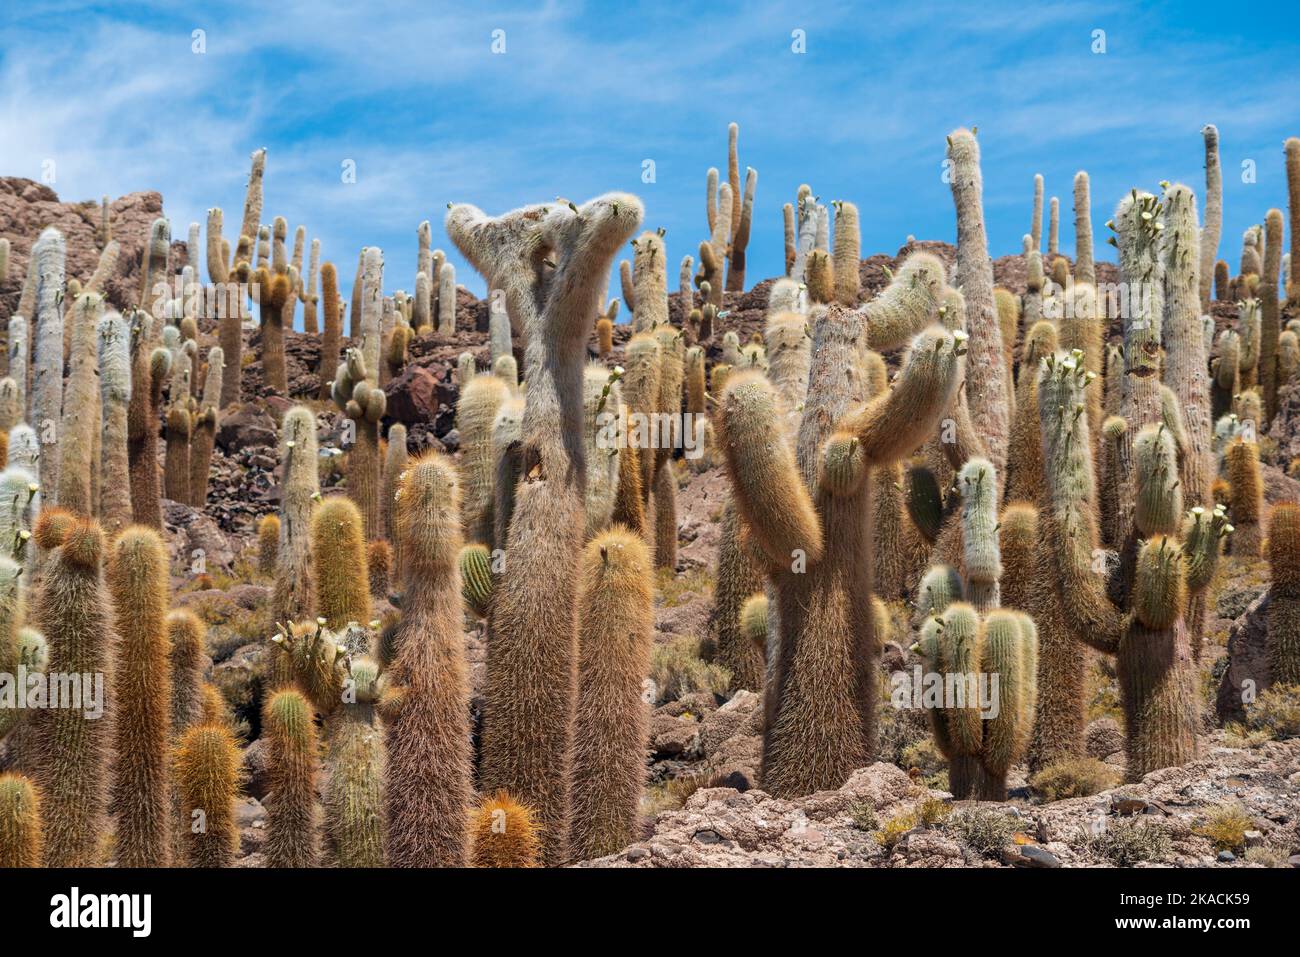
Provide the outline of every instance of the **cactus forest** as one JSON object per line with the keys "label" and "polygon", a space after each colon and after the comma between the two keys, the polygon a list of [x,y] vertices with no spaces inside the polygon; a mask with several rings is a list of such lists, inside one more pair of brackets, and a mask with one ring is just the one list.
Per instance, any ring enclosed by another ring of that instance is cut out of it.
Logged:
{"label": "cactus forest", "polygon": [[[978,130],[959,128],[932,145],[951,191],[952,232],[865,256],[861,230],[877,187],[831,200],[800,184],[764,231],[755,220],[759,177],[735,125],[709,133],[720,165],[700,171],[706,203],[691,235],[669,235],[637,195],[519,196],[517,209],[486,211],[445,183],[434,194],[438,216],[408,225],[417,271],[395,276],[379,246],[333,250],[278,214],[275,151],[252,152],[243,207],[182,224],[134,196],[79,204],[75,218],[0,220],[0,464],[0,867],[287,868],[838,865],[1082,866],[1147,861],[1184,866],[1300,863],[1294,781],[1300,766],[1300,216],[1300,139],[1290,138],[1244,237],[1224,236],[1219,133],[1211,124],[1184,137],[1204,180],[1142,183],[1094,201],[1086,169],[1065,184],[1024,177],[1023,236],[988,236]],[[784,274],[747,272],[750,239],[784,233]],[[1200,806],[1172,800],[1192,783],[1221,796]],[[1257,766],[1290,785],[1237,785]]]}

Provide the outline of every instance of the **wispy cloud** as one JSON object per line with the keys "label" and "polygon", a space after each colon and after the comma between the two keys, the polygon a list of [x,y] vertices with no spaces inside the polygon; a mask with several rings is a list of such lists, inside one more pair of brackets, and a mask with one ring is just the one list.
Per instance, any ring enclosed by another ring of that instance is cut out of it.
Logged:
{"label": "wispy cloud", "polygon": [[[446,201],[467,199],[493,211],[560,194],[582,198],[608,189],[629,189],[644,197],[649,226],[664,226],[674,261],[704,238],[703,171],[725,163],[725,123],[741,123],[741,161],[760,170],[749,274],[756,279],[781,269],[781,206],[806,181],[822,196],[854,199],[863,210],[864,249],[891,251],[909,235],[950,240],[954,232],[951,198],[941,176],[945,132],[978,123],[985,164],[987,220],[995,253],[1013,252],[1028,225],[1031,176],[1039,171],[1067,209],[1073,171],[1090,170],[1097,223],[1128,188],[1168,178],[1201,185],[1200,126],[1215,121],[1223,133],[1227,217],[1224,254],[1246,226],[1282,201],[1280,142],[1297,124],[1293,103],[1300,39],[1291,21],[1255,4],[1249,30],[1208,5],[1082,3],[913,4],[872,11],[848,2],[622,6],[552,2],[483,9],[404,2],[382,6],[288,0],[272,5],[240,1],[181,13],[168,3],[143,3],[111,13],[94,4],[58,3],[16,10],[0,39],[0,171],[36,178],[47,160],[56,162],[56,189],[69,200],[158,188],[178,234],[212,205],[239,210],[250,150],[269,147],[266,214],[305,224],[346,278],[362,244],[385,248],[389,288],[412,287],[417,223],[430,218],[438,238]],[[1258,164],[1256,184],[1232,174],[1246,158]],[[453,255],[462,282],[482,288],[467,266]],[[356,162],[356,183],[341,181],[343,161]],[[204,30],[206,53],[192,53],[193,30]],[[792,52],[792,32],[803,31],[807,53]],[[656,182],[640,179],[645,159],[655,161]],[[1106,52],[1094,52],[1094,30],[1105,30]],[[492,53],[496,30],[504,31],[505,54]],[[1073,230],[1062,229],[1062,247],[1070,250]]]}

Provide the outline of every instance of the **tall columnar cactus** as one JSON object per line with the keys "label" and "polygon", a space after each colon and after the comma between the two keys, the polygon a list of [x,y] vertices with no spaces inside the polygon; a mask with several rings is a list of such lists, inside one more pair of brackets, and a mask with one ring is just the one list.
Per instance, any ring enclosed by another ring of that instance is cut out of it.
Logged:
{"label": "tall columnar cactus", "polygon": [[188,480],[188,503],[197,508],[202,508],[206,502],[216,432],[220,423],[220,396],[224,379],[224,353],[220,346],[214,346],[208,352],[207,371],[204,381],[201,399],[193,416],[193,428],[190,451],[190,464]]}
{"label": "tall columnar cactus", "polygon": [[9,772],[0,774],[0,869],[40,867],[43,843],[41,798],[31,780],[24,776]]}
{"label": "tall columnar cactus", "polygon": [[437,452],[410,463],[397,499],[397,533],[405,558],[403,614],[397,641],[397,657],[386,677],[389,687],[382,703],[387,751],[387,858],[392,867],[462,866],[468,861],[466,844],[471,768],[468,676],[461,635],[462,603],[458,558],[462,546],[459,479],[453,462]]}
{"label": "tall columnar cactus", "polygon": [[280,520],[276,514],[266,514],[260,519],[257,526],[258,564],[258,571],[265,575],[274,575],[278,557],[278,550],[280,531]]}
{"label": "tall columnar cactus", "polygon": [[1049,211],[1048,256],[1057,256],[1059,245],[1059,199],[1054,196],[1050,198]]}
{"label": "tall columnar cactus", "polygon": [[275,581],[272,602],[272,621],[290,622],[313,616],[316,611],[316,584],[311,552],[312,508],[319,495],[318,460],[315,416],[308,407],[296,406],[285,413],[281,428],[280,447],[282,491],[273,565]]}
{"label": "tall columnar cactus", "polygon": [[[496,467],[494,505],[493,548],[504,548],[510,522],[513,516],[514,503],[522,462],[521,437],[525,400],[515,397],[503,404],[493,424],[493,450]],[[635,503],[640,504],[639,489]],[[620,469],[620,483],[623,475],[621,462]],[[620,484],[620,499],[624,487]]]}
{"label": "tall columnar cactus", "polygon": [[323,325],[318,373],[320,383],[319,398],[326,399],[330,397],[334,372],[338,365],[342,330],[341,301],[339,297],[336,268],[332,262],[326,262],[321,268],[320,277],[323,308]]}
{"label": "tall columnar cactus", "polygon": [[1075,278],[1077,282],[1092,285],[1096,283],[1091,212],[1090,183],[1088,173],[1082,170],[1076,173],[1073,185],[1076,247],[1075,254]]}
{"label": "tall columnar cactus", "polygon": [[92,513],[91,488],[91,473],[99,467],[97,462],[91,462],[95,436],[100,433],[99,394],[96,343],[97,324],[103,309],[103,299],[97,294],[84,294],[78,297],[70,312],[72,331],[70,365],[63,419],[57,445],[46,450],[48,455],[59,457],[59,483],[55,499],[59,506],[82,516],[90,517]]}
{"label": "tall columnar cactus", "polygon": [[110,312],[99,321],[98,334],[100,401],[103,419],[103,440],[100,445],[101,461],[95,466],[104,474],[100,486],[99,518],[107,534],[115,534],[131,523],[131,500],[130,463],[126,453],[127,411],[131,396],[131,326],[116,312]]}
{"label": "tall columnar cactus", "polygon": [[723,508],[720,531],[714,604],[711,614],[710,627],[715,643],[715,661],[731,672],[730,689],[735,690],[745,689],[758,692],[764,687],[764,659],[762,651],[754,646],[742,631],[741,616],[744,604],[750,596],[763,588],[765,563],[743,531],[733,496],[728,494]]}
{"label": "tall columnar cactus", "polygon": [[1205,195],[1205,222],[1200,234],[1197,254],[1199,271],[1198,289],[1202,313],[1209,311],[1211,299],[1211,285],[1222,229],[1222,178],[1219,153],[1219,136],[1217,128],[1211,123],[1202,128],[1205,147],[1206,190]]}
{"label": "tall columnar cactus", "polygon": [[111,806],[117,811],[117,862],[126,868],[167,866],[170,848],[170,790],[168,768],[172,698],[168,635],[164,621],[169,597],[169,578],[166,549],[157,531],[136,526],[123,531],[113,543],[107,560],[106,576],[114,614],[115,629],[119,638],[113,670],[112,698],[118,705],[115,721],[116,752]]}
{"label": "tall columnar cactus", "polygon": [[188,497],[190,463],[189,458],[191,438],[193,429],[193,418],[188,408],[175,404],[166,415],[166,431],[164,479],[164,494],[169,500],[184,502]]}
{"label": "tall columnar cactus", "polygon": [[391,542],[395,542],[395,495],[409,458],[406,427],[400,423],[394,423],[390,428],[387,437],[383,475],[382,512],[384,536]]}
{"label": "tall columnar cactus", "polygon": [[1288,197],[1290,240],[1291,284],[1287,292],[1289,303],[1300,304],[1300,281],[1296,278],[1300,265],[1300,137],[1289,137],[1284,144]]}
{"label": "tall columnar cactus", "polygon": [[319,858],[319,840],[317,832],[316,786],[317,736],[311,708],[303,695],[297,690],[288,689],[275,692],[264,708],[263,727],[266,740],[269,793],[267,804],[265,858],[268,867],[315,867]]}
{"label": "tall columnar cactus", "polygon": [[154,332],[156,321],[144,310],[136,310],[130,318],[131,352],[131,396],[128,405],[127,428],[127,444],[133,521],[160,530],[162,526],[160,481],[157,460],[157,418],[163,387],[170,374],[172,363],[171,354],[165,347],[155,346]]}
{"label": "tall columnar cactus", "polygon": [[310,534],[317,613],[326,620],[327,628],[338,630],[352,621],[364,623],[370,620],[370,593],[367,570],[366,545],[360,513],[350,499],[335,495],[321,501],[312,514]]}
{"label": "tall columnar cactus", "polygon": [[348,454],[348,494],[362,514],[367,538],[377,537],[382,532],[382,513],[380,500],[381,468],[378,427],[386,408],[386,394],[377,385],[380,343],[382,271],[382,253],[372,246],[365,251],[364,290],[362,297],[362,347],[348,349],[345,361],[338,366],[331,395],[336,404],[354,424],[356,438]]}
{"label": "tall columnar cactus", "polygon": [[979,163],[980,153],[974,134],[960,128],[948,136],[948,156],[952,163],[951,182],[958,223],[958,249],[956,282],[965,298],[970,358],[966,365],[966,394],[975,430],[992,465],[1001,475],[1006,465],[1006,453],[1010,423],[1007,397],[1010,372],[1005,365],[1003,344],[994,303],[992,265],[989,257],[982,205],[982,180]]}
{"label": "tall columnar cactus", "polygon": [[1044,191],[1044,180],[1042,174],[1035,174],[1031,225],[1032,249],[1041,253],[1042,247],[1042,222]]}
{"label": "tall columnar cactus", "polygon": [[[31,422],[44,446],[54,442],[61,422],[63,403],[63,311],[61,303],[64,292],[66,246],[62,234],[52,227],[43,231],[32,248],[30,271],[35,270],[37,338],[32,373],[31,406]],[[39,459],[40,481],[44,488],[54,490],[58,488],[57,480],[59,460],[57,449],[48,449]]]}
{"label": "tall columnar cactus", "polygon": [[1017,386],[1016,413],[1008,449],[1008,475],[1005,498],[1009,503],[1019,500],[1038,502],[1042,489],[1042,453],[1041,436],[1037,406],[1037,390],[1039,365],[1046,356],[1054,354],[1058,348],[1057,327],[1047,320],[1041,320],[1028,330],[1022,355],[1019,379]]}
{"label": "tall columnar cactus", "polygon": [[642,699],[642,681],[648,672],[653,641],[653,583],[650,557],[641,537],[617,527],[599,535],[588,544],[583,554],[579,592],[580,653],[570,814],[570,850],[574,860],[585,860],[613,853],[634,841],[638,807],[645,778],[650,713]]}
{"label": "tall columnar cactus", "polygon": [[1275,506],[1270,519],[1268,545],[1272,582],[1269,593],[1267,617],[1268,657],[1272,684],[1300,684],[1300,508],[1291,502]]}
{"label": "tall columnar cactus", "polygon": [[[582,545],[584,453],[581,441],[583,354],[597,307],[601,283],[617,250],[637,227],[643,211],[639,200],[627,194],[608,194],[577,207],[566,203],[526,208],[492,219],[470,206],[453,206],[447,217],[448,232],[470,262],[505,292],[507,309],[526,335],[525,378],[528,386],[521,441],[521,475],[505,546],[506,568],[494,599],[490,624],[492,649],[487,668],[482,784],[485,790],[507,788],[536,808],[542,825],[545,861],[555,865],[567,859],[568,777],[577,662],[576,597],[573,578]],[[547,247],[556,266],[544,291],[532,263],[537,249]]]}
{"label": "tall columnar cactus", "polygon": [[646,231],[631,242],[634,248],[633,265],[633,291],[635,306],[633,312],[633,332],[647,332],[668,324],[667,271],[667,256],[662,231]]}
{"label": "tall columnar cactus", "polygon": [[752,168],[747,168],[743,194],[741,188],[737,148],[738,126],[735,122],[729,124],[728,182],[733,199],[730,217],[728,263],[725,287],[727,291],[743,292],[746,267],[745,255],[751,230],[753,205],[758,173]]}
{"label": "tall columnar cactus", "polygon": [[1278,340],[1281,332],[1279,286],[1283,240],[1283,215],[1279,209],[1269,209],[1265,221],[1265,249],[1259,296],[1261,308],[1259,365],[1265,417],[1261,425],[1267,426],[1277,411],[1278,376],[1277,365]]}
{"label": "tall columnar cactus", "polygon": [[834,300],[845,306],[856,306],[860,287],[860,231],[858,210],[855,204],[842,201],[835,201],[834,241],[833,254]]}
{"label": "tall columnar cactus", "polygon": [[[113,733],[111,715],[87,704],[84,698],[68,707],[42,709],[35,714],[33,778],[44,799],[45,837],[44,862],[45,866],[93,866],[100,863],[98,843],[104,828],[108,779],[108,755]],[[111,675],[113,651],[117,639],[101,574],[103,536],[98,526],[54,509],[45,509],[33,535],[38,547],[49,552],[36,592],[31,622],[49,639],[48,673],[88,676]]]}
{"label": "tall columnar cactus", "polygon": [[961,517],[968,598],[978,612],[984,613],[1000,605],[1000,581],[1002,570],[997,530],[999,510],[997,476],[990,462],[980,458],[973,458],[967,462],[958,475],[957,486],[963,498]]}
{"label": "tall columnar cactus", "polygon": [[763,554],[776,598],[779,629],[769,678],[762,786],[776,795],[793,795],[842,784],[850,771],[863,765],[875,747],[874,643],[870,602],[870,550],[862,547],[861,530],[871,511],[869,481],[831,492],[817,485],[824,449],[857,438],[864,464],[874,466],[898,459],[918,446],[952,401],[957,384],[961,336],[933,326],[917,336],[895,387],[883,394],[871,397],[860,359],[859,322],[897,302],[897,277],[890,293],[851,315],[832,309],[819,319],[814,332],[813,365],[796,457],[779,428],[783,407],[774,388],[754,372],[731,375],[722,402],[719,431],[739,510]]}
{"label": "tall columnar cactus", "polygon": [[457,321],[456,310],[456,292],[455,269],[454,265],[450,263],[445,263],[440,266],[439,277],[438,312],[437,332],[441,335],[446,336],[454,335]]}
{"label": "tall columnar cactus", "polygon": [[466,494],[463,510],[467,537],[470,541],[489,543],[492,537],[495,463],[492,447],[492,427],[500,407],[510,397],[510,389],[502,380],[489,374],[480,374],[463,383],[456,411],[456,423],[464,455],[462,459],[463,484]]}
{"label": "tall columnar cactus", "polygon": [[209,276],[214,286],[218,325],[218,338],[222,352],[223,363],[219,404],[223,408],[240,400],[242,361],[242,327],[244,307],[244,291],[242,287],[248,276],[247,264],[228,265],[222,237],[222,209],[215,208],[208,210],[207,233],[207,261]]}

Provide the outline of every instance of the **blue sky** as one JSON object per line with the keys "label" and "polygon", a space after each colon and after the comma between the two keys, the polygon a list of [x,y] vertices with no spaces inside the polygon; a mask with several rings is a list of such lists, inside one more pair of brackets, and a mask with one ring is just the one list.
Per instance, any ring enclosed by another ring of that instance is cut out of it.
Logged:
{"label": "blue sky", "polygon": [[[214,204],[225,208],[228,230],[239,222],[250,150],[268,147],[265,220],[280,214],[322,240],[322,257],[337,262],[346,297],[361,245],[384,248],[386,290],[413,289],[418,222],[432,221],[435,245],[453,252],[440,228],[447,201],[469,201],[493,212],[562,195],[579,201],[610,189],[629,190],[646,202],[646,228],[664,226],[671,264],[707,238],[703,199],[706,168],[726,166],[726,123],[740,123],[740,161],[759,172],[749,283],[783,270],[781,207],[804,181],[824,200],[854,200],[862,212],[863,252],[894,252],[908,236],[951,241],[956,233],[950,191],[941,178],[946,133],[959,125],[979,126],[990,246],[995,255],[1017,252],[1029,224],[1033,174],[1044,173],[1047,194],[1062,198],[1062,250],[1073,251],[1070,181],[1080,167],[1091,173],[1098,258],[1111,258],[1103,223],[1126,190],[1168,179],[1203,189],[1201,125],[1213,121],[1221,129],[1226,221],[1219,255],[1237,265],[1242,231],[1286,200],[1281,143],[1300,132],[1300,27],[1292,4],[1251,3],[1248,17],[1209,3],[1081,3],[903,4],[792,3],[451,5],[430,3],[274,2],[189,5],[56,3],[12,8],[0,41],[0,173],[38,178],[47,159],[55,162],[55,188],[66,201],[157,188],[178,238]],[[454,254],[458,280],[481,295],[483,282]],[[205,30],[206,53],[191,52],[195,29]],[[494,30],[505,30],[505,54],[491,52]],[[345,160],[356,161],[356,183],[341,182]],[[656,182],[641,182],[645,159],[655,160]],[[805,31],[806,53],[792,52],[794,30]],[[1256,182],[1242,182],[1242,162],[1254,160]],[[1105,30],[1105,54],[1093,53],[1094,30]]]}

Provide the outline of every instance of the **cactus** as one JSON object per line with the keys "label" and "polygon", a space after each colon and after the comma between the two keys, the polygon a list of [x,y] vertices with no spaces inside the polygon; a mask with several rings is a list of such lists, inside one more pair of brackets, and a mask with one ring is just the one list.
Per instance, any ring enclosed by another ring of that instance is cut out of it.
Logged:
{"label": "cactus", "polygon": [[66,388],[66,400],[57,450],[50,450],[59,456],[57,502],[61,507],[88,518],[92,513],[91,488],[91,474],[99,465],[91,460],[94,440],[99,431],[99,390],[97,385],[96,334],[98,321],[103,310],[103,300],[98,294],[83,294],[77,298],[70,311],[72,337],[69,375]]}
{"label": "cactus", "polygon": [[13,315],[7,324],[8,362],[8,373],[15,386],[14,408],[17,410],[16,415],[8,425],[7,431],[11,430],[14,423],[26,420],[27,412],[29,364],[28,360],[29,344],[29,321],[22,315]]}
{"label": "cactus", "polygon": [[1229,444],[1225,456],[1226,472],[1231,488],[1230,513],[1234,529],[1229,545],[1232,554],[1257,559],[1261,553],[1262,540],[1261,523],[1264,503],[1258,444],[1239,436]]}
{"label": "cactus", "polygon": [[603,358],[607,358],[613,350],[613,322],[608,318],[602,317],[597,320],[595,328],[598,342],[598,354]]}
{"label": "cactus", "polygon": [[1219,136],[1217,128],[1208,123],[1201,131],[1204,139],[1206,180],[1204,227],[1200,234],[1198,248],[1194,253],[1198,259],[1198,288],[1201,312],[1209,312],[1211,299],[1211,278],[1216,271],[1216,258],[1221,236],[1223,191],[1219,152]]}
{"label": "cactus", "polygon": [[1267,610],[1268,657],[1271,683],[1275,685],[1300,684],[1300,507],[1292,503],[1283,503],[1275,507],[1270,518],[1268,542],[1268,553],[1272,574]]}
{"label": "cactus", "polygon": [[489,616],[494,587],[491,557],[488,547],[481,544],[470,544],[463,547],[459,555],[458,562],[462,583],[462,592],[466,609],[477,618],[485,618]]}
{"label": "cactus", "polygon": [[[66,246],[62,234],[52,227],[44,230],[32,248],[29,272],[35,272],[37,338],[32,370],[31,423],[42,436],[45,431],[58,428],[62,417],[63,401],[63,311],[60,304],[64,291]],[[44,489],[57,490],[59,454],[46,454],[39,458],[39,480]]]}
{"label": "cactus", "polygon": [[[487,671],[482,783],[485,790],[508,788],[538,810],[545,860],[553,865],[567,860],[567,783],[576,676],[576,598],[571,571],[577,567],[584,524],[582,487],[585,465],[581,441],[583,345],[591,334],[601,282],[619,246],[628,239],[643,215],[640,201],[627,194],[608,194],[578,207],[567,203],[525,208],[492,220],[470,206],[453,206],[447,217],[448,232],[477,270],[502,282],[509,312],[526,336],[525,377],[528,385],[521,440],[521,474],[505,545],[508,562],[493,602]],[[547,246],[557,267],[544,293],[534,270],[524,265],[536,246]]]}
{"label": "cactus", "polygon": [[500,379],[489,374],[480,374],[463,383],[456,409],[456,422],[463,454],[461,466],[466,494],[463,512],[467,540],[489,544],[493,527],[494,475],[495,461],[492,448],[492,426],[500,407],[510,397],[509,387]]}
{"label": "cactus", "polygon": [[310,707],[304,696],[294,689],[276,691],[264,708],[263,727],[266,741],[269,794],[267,801],[265,858],[268,867],[315,867],[319,861],[319,844],[316,829],[316,762],[317,736]]}
{"label": "cactus", "polygon": [[158,529],[162,528],[161,493],[156,457],[157,443],[157,418],[163,386],[171,371],[171,354],[164,348],[155,348],[153,336],[155,320],[142,310],[137,310],[130,319],[131,335],[131,396],[128,405],[127,425],[130,490],[134,523]]}
{"label": "cactus", "polygon": [[178,739],[188,730],[202,722],[203,712],[203,673],[206,662],[206,626],[195,614],[186,608],[169,610],[165,620],[171,681],[170,730],[173,740]]}
{"label": "cactus", "polygon": [[[1132,560],[1118,563],[1119,580],[1109,582],[1094,569],[1097,538],[1092,502],[1095,482],[1087,423],[1079,398],[1087,375],[1075,357],[1057,356],[1045,362],[1039,385],[1039,404],[1044,440],[1047,490],[1039,537],[1052,574],[1039,591],[1059,594],[1060,609],[1045,608],[1039,620],[1052,625],[1045,637],[1039,680],[1044,705],[1034,731],[1038,765],[1060,754],[1080,754],[1082,721],[1076,665],[1063,659],[1071,653],[1069,641],[1058,641],[1053,633],[1060,623],[1073,639],[1115,656],[1127,724],[1130,779],[1136,780],[1149,771],[1183,762],[1195,751],[1194,714],[1188,694],[1191,652],[1182,618],[1188,599],[1204,592],[1211,579],[1226,521],[1218,511],[1208,520],[1198,505],[1178,530],[1181,493],[1174,436],[1163,422],[1145,424],[1133,444],[1135,480],[1133,530],[1147,540],[1135,546]],[[1181,544],[1168,533],[1171,528],[1184,534]],[[1045,722],[1050,701],[1054,718]]]}
{"label": "cactus", "polygon": [[[49,640],[48,673],[88,675],[109,675],[111,656],[117,640],[100,571],[104,537],[96,524],[47,507],[32,534],[38,546],[48,552],[33,604],[32,622]],[[39,710],[33,719],[33,780],[43,796],[45,828],[44,865],[49,866],[93,866],[99,863],[99,840],[104,828],[108,779],[108,751],[113,733],[111,720],[89,720],[90,710],[77,706]]]}
{"label": "cactus", "polygon": [[278,547],[280,535],[280,518],[273,514],[266,514],[259,521],[257,530],[258,546],[258,567],[261,574],[271,576],[275,574],[278,558]]}
{"label": "cactus", "polygon": [[[323,326],[318,374],[320,385],[318,396],[322,399],[330,399],[334,371],[338,365],[342,328],[336,266],[331,262],[327,262],[321,267],[320,278],[323,307]],[[222,405],[226,404],[223,397]]]}
{"label": "cactus", "polygon": [[1001,559],[996,528],[999,512],[997,477],[990,462],[980,458],[973,458],[962,468],[957,482],[964,504],[961,512],[968,599],[981,614],[1000,604]]}
{"label": "cactus", "polygon": [[8,772],[0,774],[0,869],[40,867],[43,843],[42,822],[42,804],[39,793],[28,778],[18,774]]}
{"label": "cactus", "polygon": [[437,333],[442,336],[450,336],[456,333],[456,295],[455,266],[450,263],[443,263],[440,268],[438,278],[439,283]]}
{"label": "cactus", "polygon": [[634,841],[638,807],[646,773],[646,752],[649,736],[649,712],[642,699],[642,680],[649,670],[653,633],[653,586],[650,557],[640,536],[617,527],[600,534],[587,545],[582,557],[578,603],[580,623],[578,685],[570,808],[570,850],[574,860],[592,859],[616,852]]}
{"label": "cactus", "polygon": [[166,420],[166,449],[164,475],[164,495],[171,500],[184,502],[188,497],[190,463],[189,458],[193,419],[188,409],[174,405],[168,412]]}
{"label": "cactus", "polygon": [[1078,283],[1096,286],[1096,281],[1091,214],[1090,183],[1087,172],[1081,170],[1074,176],[1073,187],[1076,247],[1075,256],[1075,279]]}
{"label": "cactus", "polygon": [[539,866],[541,855],[540,826],[532,809],[516,800],[507,791],[498,791],[493,795],[482,798],[472,811],[470,825],[472,845],[471,865],[480,868],[530,868]]}
{"label": "cactus", "polygon": [[[731,375],[723,396],[718,430],[740,511],[764,556],[778,601],[779,638],[768,684],[768,720],[764,743],[763,788],[777,795],[793,795],[842,784],[850,771],[862,765],[874,747],[874,689],[859,688],[857,675],[867,675],[874,661],[869,594],[859,585],[870,553],[847,528],[860,529],[870,512],[869,482],[852,495],[830,496],[815,488],[821,454],[833,428],[858,435],[867,463],[884,464],[912,451],[954,398],[959,362],[957,337],[938,329],[927,330],[917,338],[896,386],[885,394],[869,397],[857,340],[858,316],[830,311],[820,317],[815,328],[809,391],[795,457],[780,430],[782,405],[774,388],[753,372]],[[894,324],[900,317],[886,314],[883,303],[899,304],[898,289],[892,289],[859,311]]]}
{"label": "cactus", "polygon": [[634,332],[647,332],[668,324],[667,275],[667,256],[661,232],[646,231],[632,241],[634,252],[632,268],[634,304],[632,326]]}
{"label": "cactus", "polygon": [[515,493],[518,483],[522,458],[520,444],[521,429],[525,402],[522,398],[512,398],[503,404],[493,424],[493,453],[496,466],[494,485],[494,516],[493,545],[497,548],[503,548],[506,540],[508,527],[513,514]]}
{"label": "cactus", "polygon": [[116,749],[112,804],[117,813],[117,862],[121,867],[166,867],[170,850],[168,760],[172,703],[172,692],[168,636],[164,620],[169,598],[169,577],[166,548],[157,532],[146,527],[129,527],[112,544],[105,571],[119,641],[112,676],[112,699],[120,704],[115,721]]}
{"label": "cactus", "polygon": [[180,737],[173,770],[177,786],[183,862],[185,866],[199,868],[231,867],[240,842],[235,814],[235,802],[241,782],[241,755],[231,731],[221,724],[206,722],[188,729]]}
{"label": "cactus", "polygon": [[366,545],[366,553],[369,585],[372,596],[382,600],[388,595],[392,575],[393,551],[386,539],[376,539]]}
{"label": "cactus", "polygon": [[99,321],[96,327],[103,437],[99,467],[103,474],[99,515],[107,534],[116,534],[132,522],[132,509],[130,494],[127,417],[131,390],[130,330],[127,323],[117,312],[110,312]]}
{"label": "cactus", "polygon": [[609,425],[618,422],[623,403],[617,373],[610,374],[601,364],[591,363],[585,367],[583,389],[585,458],[586,462],[585,527],[584,537],[588,539],[608,525],[612,518],[618,494],[622,438],[609,442]]}
{"label": "cactus", "polygon": [[1044,180],[1042,174],[1035,174],[1031,226],[1032,249],[1037,252],[1041,252],[1043,200],[1044,196]]}
{"label": "cactus", "polygon": [[191,438],[187,502],[197,508],[202,508],[206,502],[215,437],[220,418],[220,398],[224,377],[224,353],[220,346],[213,346],[208,353],[208,370],[204,381],[201,400],[193,417],[193,429]]}
{"label": "cactus", "polygon": [[381,734],[376,725],[375,714],[379,693],[378,666],[369,658],[361,657],[350,662],[348,685],[341,706],[327,718],[329,781],[323,796],[326,835],[333,860],[340,867],[380,867],[384,865],[384,840],[383,794],[384,756]]}
{"label": "cactus", "polygon": [[315,415],[305,406],[295,406],[286,412],[282,421],[280,448],[282,489],[279,518],[269,515],[262,520],[269,525],[265,532],[259,526],[259,540],[263,532],[266,536],[262,558],[264,570],[275,576],[271,608],[273,621],[293,622],[309,616],[316,610],[317,595],[311,551],[312,508],[319,495],[318,464]]}
{"label": "cactus", "polygon": [[745,635],[742,620],[744,603],[756,592],[762,590],[764,561],[754,550],[747,535],[743,534],[733,495],[727,494],[721,519],[714,604],[711,615],[710,627],[715,643],[715,661],[731,673],[730,690],[762,691],[764,681],[764,656]]}
{"label": "cactus", "polygon": [[1260,427],[1266,427],[1276,413],[1278,404],[1278,390],[1277,349],[1281,328],[1279,294],[1279,283],[1283,242],[1283,215],[1279,209],[1269,209],[1265,221],[1266,240],[1259,297],[1261,309],[1259,365],[1265,416]]}
{"label": "cactus", "polygon": [[390,542],[395,540],[395,523],[394,516],[395,494],[400,482],[400,478],[406,467],[409,457],[406,427],[400,423],[394,423],[389,430],[384,464],[382,506],[383,533]]}
{"label": "cactus", "polygon": [[835,201],[834,243],[832,271],[834,279],[834,300],[844,306],[856,306],[860,287],[860,237],[859,214],[856,205],[849,202]]}
{"label": "cactus", "polygon": [[461,636],[462,602],[458,559],[461,551],[460,490],[455,467],[447,457],[434,453],[411,462],[398,492],[397,529],[406,564],[397,658],[387,676],[390,691],[381,706],[384,710],[387,753],[387,857],[392,866],[463,866],[467,859],[466,837],[471,769],[468,677]]}
{"label": "cactus", "polygon": [[1003,344],[994,303],[992,267],[989,257],[982,207],[982,181],[979,163],[980,153],[974,134],[960,128],[948,136],[948,156],[952,163],[951,182],[958,223],[958,252],[956,282],[965,298],[970,359],[966,364],[967,384],[966,394],[975,431],[989,460],[1000,475],[1005,469],[1010,422],[1007,399],[1010,371],[1005,365]]}
{"label": "cactus", "polygon": [[317,614],[325,619],[327,628],[337,630],[347,625],[349,621],[366,622],[370,619],[370,592],[367,570],[366,547],[360,513],[351,500],[341,496],[330,496],[318,504],[311,517],[310,534],[310,548],[314,569]]}
{"label": "cactus", "polygon": [[809,252],[805,265],[805,280],[809,301],[815,304],[825,304],[834,300],[834,282],[832,261],[828,252],[824,249],[816,248]]}

